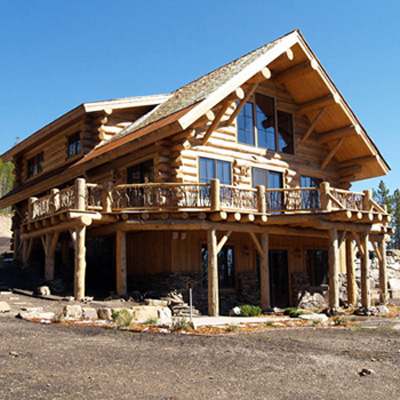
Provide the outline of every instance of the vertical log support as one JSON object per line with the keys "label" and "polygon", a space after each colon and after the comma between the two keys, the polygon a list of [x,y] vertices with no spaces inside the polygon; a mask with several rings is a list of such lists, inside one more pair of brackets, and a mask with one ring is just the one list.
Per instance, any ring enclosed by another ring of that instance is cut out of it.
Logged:
{"label": "vertical log support", "polygon": [[32,221],[34,217],[34,203],[39,199],[36,197],[29,197],[28,204],[28,221]]}
{"label": "vertical log support", "polygon": [[330,187],[330,183],[328,182],[322,182],[319,187],[320,191],[320,195],[321,209],[327,211],[331,211],[332,207],[332,203],[330,197],[329,198]]}
{"label": "vertical log support", "polygon": [[117,285],[116,290],[118,295],[122,296],[127,294],[127,277],[126,242],[126,232],[117,230],[116,235],[116,281]]}
{"label": "vertical log support", "polygon": [[379,248],[381,257],[379,261],[379,275],[380,297],[380,302],[383,304],[387,304],[388,300],[388,293],[387,276],[386,253],[386,243],[384,239],[382,239],[379,244]]}
{"label": "vertical log support", "polygon": [[86,263],[86,251],[85,242],[86,230],[86,226],[79,226],[73,231],[74,248],[75,252],[74,267],[74,296],[76,300],[81,300],[85,295],[85,285]]}
{"label": "vertical log support", "polygon": [[257,186],[257,208],[258,212],[262,214],[266,214],[266,195],[265,186],[261,185],[259,186]]}
{"label": "vertical log support", "polygon": [[59,189],[55,188],[54,188],[50,190],[51,197],[50,208],[50,213],[54,213],[58,211],[60,208],[60,200]]}
{"label": "vertical log support", "polygon": [[220,209],[220,183],[219,179],[211,179],[210,184],[210,205],[211,211],[219,211]]}
{"label": "vertical log support", "polygon": [[353,241],[349,236],[346,240],[346,266],[347,282],[347,286],[348,294],[347,292],[348,300],[347,298],[348,304],[355,306],[357,301],[356,290],[355,268],[354,261],[354,252]]}
{"label": "vertical log support", "polygon": [[339,252],[338,244],[337,229],[333,228],[329,230],[329,306],[332,312],[335,312],[339,306],[339,299],[338,276]]}
{"label": "vertical log support", "polygon": [[84,211],[86,208],[86,182],[84,178],[77,178],[75,181],[75,209],[80,211]]}
{"label": "vertical log support", "polygon": [[52,234],[46,234],[44,243],[45,245],[45,280],[53,280],[55,276],[55,251],[59,236],[59,232]]}
{"label": "vertical log support", "polygon": [[260,266],[260,277],[261,305],[263,310],[269,309],[271,308],[270,287],[269,261],[269,233],[262,233],[261,238],[262,256],[260,260],[261,265]]}
{"label": "vertical log support", "polygon": [[208,314],[211,316],[219,316],[219,299],[218,276],[218,270],[217,247],[217,239],[216,230],[217,229],[213,228],[208,231],[208,240],[207,244],[208,252]]}
{"label": "vertical log support", "polygon": [[361,301],[363,309],[369,309],[371,301],[370,296],[369,279],[368,281],[369,273],[369,252],[368,250],[369,236],[366,232],[361,235],[361,245],[363,248],[363,253],[361,256]]}
{"label": "vertical log support", "polygon": [[363,200],[363,210],[368,212],[371,211],[371,205],[372,195],[372,191],[370,190],[364,190],[363,193],[364,193]]}
{"label": "vertical log support", "polygon": [[112,182],[108,182],[106,186],[103,190],[103,211],[107,213],[113,212],[112,211],[112,190],[113,184]]}

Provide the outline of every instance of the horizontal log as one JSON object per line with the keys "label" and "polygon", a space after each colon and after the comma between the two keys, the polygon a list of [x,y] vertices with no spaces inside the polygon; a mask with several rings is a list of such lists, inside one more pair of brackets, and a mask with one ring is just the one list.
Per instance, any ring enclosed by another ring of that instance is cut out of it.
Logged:
{"label": "horizontal log", "polygon": [[361,133],[361,129],[359,125],[352,125],[345,127],[341,128],[331,131],[325,132],[321,132],[318,137],[318,140],[322,143],[326,143],[332,141],[338,140],[343,138],[347,138],[360,135]]}
{"label": "horizontal log", "polygon": [[306,103],[301,104],[298,108],[299,115],[300,114],[308,114],[315,111],[319,110],[325,107],[329,107],[340,103],[340,97],[336,92],[334,95],[330,94],[324,97],[313,100]]}
{"label": "horizontal log", "polygon": [[275,80],[278,83],[284,83],[294,79],[297,79],[303,76],[316,71],[318,68],[318,63],[314,58],[293,66],[290,68],[283,71],[276,75]]}

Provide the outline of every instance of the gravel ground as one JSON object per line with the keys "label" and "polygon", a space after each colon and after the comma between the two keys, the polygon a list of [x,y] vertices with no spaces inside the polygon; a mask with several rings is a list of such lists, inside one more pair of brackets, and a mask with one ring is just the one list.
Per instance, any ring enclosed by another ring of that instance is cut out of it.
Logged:
{"label": "gravel ground", "polygon": [[[400,331],[395,326],[372,329],[340,330],[329,329],[273,330],[260,334],[207,337],[180,335],[140,334],[90,327],[47,325],[24,321],[4,315],[0,317],[0,399],[77,399],[248,399],[400,399]],[[376,372],[368,376],[359,376],[358,372],[364,368],[372,369]]]}

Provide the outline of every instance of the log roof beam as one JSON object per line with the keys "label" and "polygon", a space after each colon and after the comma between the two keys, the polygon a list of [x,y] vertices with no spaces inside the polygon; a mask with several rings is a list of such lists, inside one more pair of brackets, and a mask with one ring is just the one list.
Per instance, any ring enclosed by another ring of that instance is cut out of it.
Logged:
{"label": "log roof beam", "polygon": [[301,77],[317,70],[318,68],[318,63],[314,58],[298,64],[292,67],[281,72],[275,76],[275,81],[280,84]]}
{"label": "log roof beam", "polygon": [[313,112],[321,110],[324,107],[329,107],[340,103],[340,96],[336,93],[332,94],[330,94],[326,96],[319,98],[313,100],[299,105],[298,110],[299,114],[304,115]]}
{"label": "log roof beam", "polygon": [[346,138],[359,135],[361,134],[361,129],[359,125],[353,125],[345,127],[326,132],[322,132],[318,138],[319,142],[322,143],[326,143],[344,138]]}

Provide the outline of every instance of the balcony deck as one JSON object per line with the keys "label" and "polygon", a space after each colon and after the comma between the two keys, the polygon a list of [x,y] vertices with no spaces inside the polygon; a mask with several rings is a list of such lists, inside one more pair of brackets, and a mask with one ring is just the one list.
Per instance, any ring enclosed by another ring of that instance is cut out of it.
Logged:
{"label": "balcony deck", "polygon": [[261,185],[256,188],[245,188],[220,184],[216,179],[207,184],[177,183],[158,183],[115,185],[110,183],[106,185],[86,183],[83,179],[77,179],[76,184],[62,190],[54,189],[47,195],[40,198],[30,198],[28,214],[23,226],[24,233],[35,231],[77,218],[83,218],[97,224],[117,223],[131,219],[138,219],[142,221],[179,219],[180,220],[208,220],[216,222],[233,222],[252,223],[256,225],[272,225],[324,229],[322,222],[351,223],[360,227],[364,224],[380,226],[379,233],[390,233],[391,229],[388,225],[391,219],[384,208],[373,200],[370,191],[355,192],[334,188],[327,183],[322,183],[320,187],[301,188],[267,189]]}

